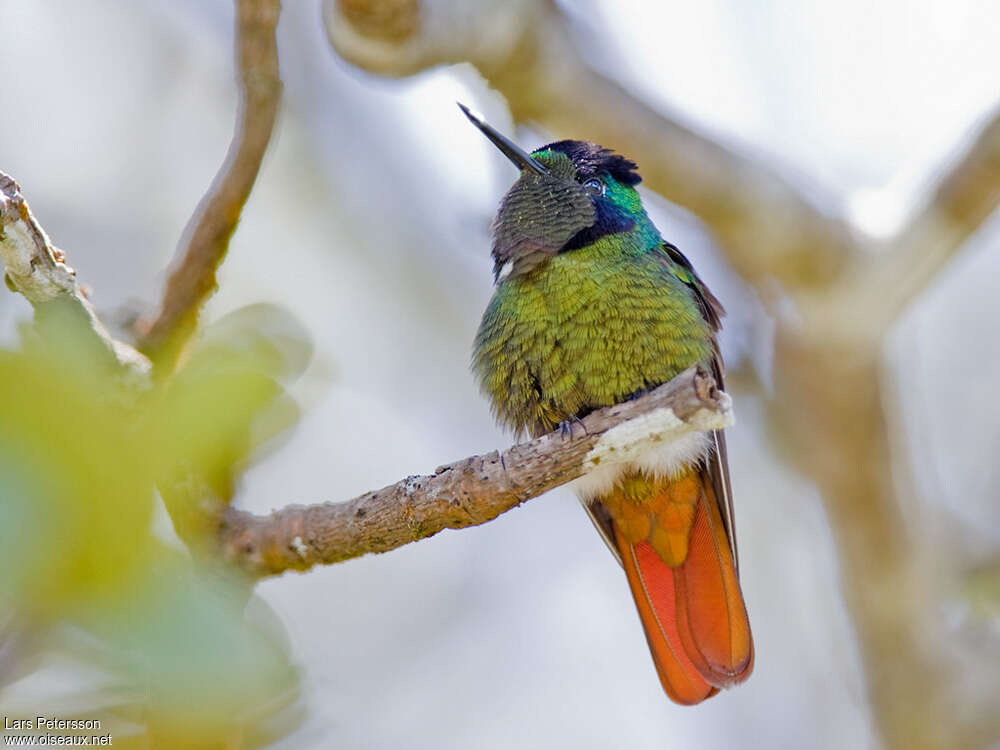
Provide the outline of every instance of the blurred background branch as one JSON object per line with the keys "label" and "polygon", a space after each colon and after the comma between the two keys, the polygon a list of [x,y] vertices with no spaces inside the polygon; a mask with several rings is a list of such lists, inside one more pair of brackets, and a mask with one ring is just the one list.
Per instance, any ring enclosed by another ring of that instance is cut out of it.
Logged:
{"label": "blurred background branch", "polygon": [[[941,180],[925,210],[901,231],[888,252],[827,214],[764,166],[652,109],[629,92],[589,67],[561,8],[549,0],[523,0],[517,3],[482,2],[462,13],[452,0],[326,0],[324,17],[330,42],[342,57],[365,70],[391,76],[407,76],[444,63],[471,62],[506,99],[515,121],[535,124],[561,138],[592,139],[636,159],[648,187],[696,214],[707,226],[735,269],[769,302],[777,320],[774,393],[768,401],[772,433],[780,436],[787,458],[820,487],[839,547],[844,594],[860,641],[870,695],[884,742],[895,749],[977,747],[1000,736],[991,697],[959,715],[961,675],[945,666],[954,655],[939,645],[947,642],[938,591],[928,568],[945,563],[921,535],[910,533],[913,498],[900,497],[896,488],[914,486],[893,477],[882,370],[885,338],[897,315],[933,278],[1000,201],[1000,120],[994,119]],[[684,76],[681,64],[672,73]]]}
{"label": "blurred background branch", "polygon": [[282,87],[279,71],[276,30],[281,8],[281,0],[236,0],[236,59],[240,89],[240,102],[235,132],[224,163],[186,228],[157,313],[138,322],[137,328],[141,336],[140,348],[154,354],[160,367],[169,373],[195,328],[203,305],[218,287],[216,273],[224,259],[244,206],[249,196],[271,137],[278,110]]}
{"label": "blurred background branch", "polygon": [[874,319],[890,326],[913,300],[928,287],[948,263],[1000,205],[1000,110],[990,115],[968,147],[957,156],[929,193],[925,205],[891,241],[888,248],[876,249],[862,264],[858,276],[867,287],[861,291]]}
{"label": "blurred background branch", "polygon": [[324,0],[324,18],[328,35],[337,53],[360,68],[385,75],[406,76],[447,63],[470,62],[506,100],[515,122],[533,122],[562,137],[583,137],[619,150],[639,160],[645,185],[706,220],[736,269],[749,280],[760,281],[769,277],[807,287],[831,282],[853,251],[846,225],[828,216],[759,161],[748,158],[654,110],[616,82],[593,70],[585,61],[567,17],[552,0],[522,0],[512,3],[481,1],[460,9],[454,0]]}

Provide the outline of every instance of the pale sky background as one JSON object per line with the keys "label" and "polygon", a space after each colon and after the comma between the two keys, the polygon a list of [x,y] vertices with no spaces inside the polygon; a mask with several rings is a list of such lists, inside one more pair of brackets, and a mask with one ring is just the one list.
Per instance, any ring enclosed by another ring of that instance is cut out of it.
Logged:
{"label": "pale sky background", "polygon": [[[479,528],[444,534],[388,554],[265,582],[259,590],[285,620],[307,683],[308,722],[280,748],[728,748],[737,743],[769,748],[861,748],[873,746],[867,704],[828,527],[815,491],[779,466],[762,434],[761,402],[747,395],[737,401],[738,425],[729,431],[744,585],[757,645],[756,671],[748,683],[693,710],[670,705],[659,688],[624,578],[568,492],[554,492]],[[453,103],[461,98],[510,133],[504,102],[469,68],[436,70],[412,79],[388,81],[349,68],[328,48],[314,0],[286,0],[279,32],[286,97],[277,135],[232,246],[210,316],[259,300],[284,305],[302,320],[315,338],[316,362],[299,387],[306,416],[286,444],[247,474],[237,502],[258,512],[293,502],[343,499],[466,455],[507,446],[467,370],[471,340],[491,290],[488,224],[513,170],[463,118]],[[597,64],[655,105],[773,164],[830,212],[842,212],[874,236],[893,232],[923,197],[934,176],[1000,101],[1000,8],[991,2],[815,1],[656,3],[639,0],[566,1]],[[181,229],[225,154],[234,117],[230,2],[212,1],[0,0],[6,68],[0,129],[0,168],[18,179],[35,213],[106,311],[155,299]],[[920,503],[943,504],[970,534],[970,562],[1000,541],[995,458],[999,445],[994,392],[1000,345],[985,323],[999,315],[995,227],[977,237],[898,327],[886,358],[909,432],[895,449],[918,468]],[[724,343],[731,366],[747,355],[766,375],[768,318],[716,254],[696,220],[650,197],[651,212],[663,232],[686,251],[730,310]],[[0,331],[7,342],[30,308],[18,297],[0,293]],[[960,393],[944,407],[935,389],[971,358]],[[516,135],[531,149],[548,137],[524,130]]]}

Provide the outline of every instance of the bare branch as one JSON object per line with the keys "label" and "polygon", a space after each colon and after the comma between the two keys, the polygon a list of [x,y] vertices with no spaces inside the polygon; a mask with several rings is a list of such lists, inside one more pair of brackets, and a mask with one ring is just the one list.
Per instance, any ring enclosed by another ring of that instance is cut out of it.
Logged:
{"label": "bare branch", "polygon": [[277,113],[282,87],[279,75],[276,30],[281,7],[280,0],[236,0],[237,63],[240,77],[240,112],[234,136],[224,163],[187,227],[177,261],[167,283],[156,319],[145,319],[137,323],[142,335],[141,345],[144,350],[153,352],[170,368],[197,324],[201,308],[217,287],[216,272],[224,258],[244,205],[248,198],[270,139]]}
{"label": "bare branch", "polygon": [[653,442],[670,442],[692,432],[723,428],[731,424],[731,399],[716,388],[714,379],[701,368],[692,367],[645,396],[591,413],[570,437],[558,430],[501,452],[473,456],[438,468],[433,475],[408,477],[395,484],[342,503],[286,507],[264,517],[229,508],[225,510],[219,536],[224,556],[254,575],[264,576],[338,562],[372,552],[384,552],[433,535],[446,528],[460,528],[484,523],[531,498],[574,479],[599,464],[628,460],[629,452]]}
{"label": "bare branch", "polygon": [[85,321],[96,342],[110,354],[124,370],[144,380],[150,368],[149,361],[135,349],[113,338],[98,318],[94,309],[77,282],[75,271],[64,263],[64,253],[54,246],[32,213],[17,184],[10,176],[0,172],[0,256],[6,268],[6,278],[10,286],[25,297],[39,313],[53,303],[64,302]]}

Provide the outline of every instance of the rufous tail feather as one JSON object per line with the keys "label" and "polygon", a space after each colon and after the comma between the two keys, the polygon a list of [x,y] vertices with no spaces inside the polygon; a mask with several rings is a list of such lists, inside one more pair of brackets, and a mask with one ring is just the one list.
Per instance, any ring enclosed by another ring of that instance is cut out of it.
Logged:
{"label": "rufous tail feather", "polygon": [[614,536],[661,683],[671,700],[684,704],[697,704],[725,688],[745,680],[752,670],[753,648],[748,619],[730,547],[707,469],[697,468],[680,477],[660,479],[638,474],[626,476],[602,501],[614,521]]}

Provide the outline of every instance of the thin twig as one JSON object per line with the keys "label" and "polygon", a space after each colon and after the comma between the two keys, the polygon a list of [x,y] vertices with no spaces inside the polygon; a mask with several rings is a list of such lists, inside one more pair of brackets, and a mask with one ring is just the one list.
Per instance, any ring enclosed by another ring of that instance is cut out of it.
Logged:
{"label": "thin twig", "polygon": [[[329,564],[372,552],[384,552],[448,529],[482,524],[527,500],[574,479],[597,465],[647,442],[669,442],[697,430],[721,429],[731,423],[730,399],[716,388],[712,377],[701,368],[690,368],[645,396],[591,413],[572,437],[558,430],[504,451],[474,456],[441,467],[432,475],[410,477],[347,502],[285,507],[262,518],[230,507],[225,510],[219,535],[224,556],[256,576],[274,575],[289,570],[305,570],[317,564]],[[627,437],[614,428],[632,419]]]}
{"label": "thin twig", "polygon": [[179,257],[168,280],[156,318],[141,320],[137,325],[141,334],[141,349],[154,354],[164,371],[169,371],[197,324],[201,308],[217,287],[216,272],[224,259],[245,203],[253,186],[270,139],[277,113],[282,87],[279,73],[276,32],[281,6],[280,0],[235,0],[237,60],[240,84],[240,110],[235,132],[225,161],[186,229],[180,246]]}

